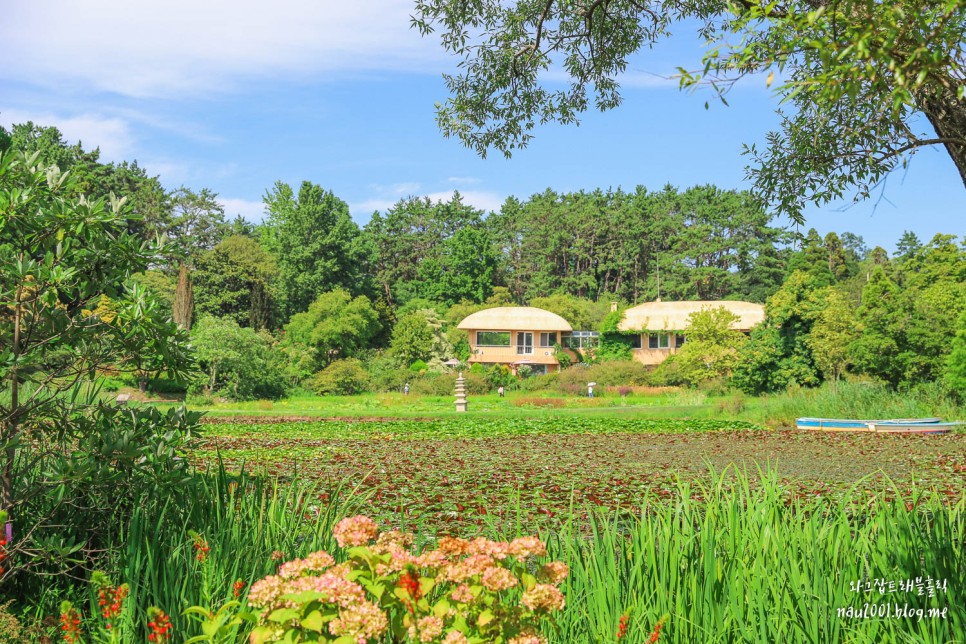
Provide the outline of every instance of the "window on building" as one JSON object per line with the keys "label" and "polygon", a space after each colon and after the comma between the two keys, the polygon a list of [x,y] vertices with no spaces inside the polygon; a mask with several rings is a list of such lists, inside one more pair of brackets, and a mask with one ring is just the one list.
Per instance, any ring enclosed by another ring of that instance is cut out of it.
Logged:
{"label": "window on building", "polygon": [[630,345],[632,349],[642,349],[642,338],[641,334],[636,334],[629,337],[631,345]]}
{"label": "window on building", "polygon": [[510,346],[510,332],[506,331],[478,331],[476,345],[479,346],[506,347]]}
{"label": "window on building", "polygon": [[557,342],[557,332],[540,332],[540,342],[539,346],[544,348],[549,347],[553,347]]}
{"label": "window on building", "polygon": [[676,336],[676,348],[678,348],[682,347],[685,343],[686,339],[684,335],[678,334]]}
{"label": "window on building", "polygon": [[596,348],[599,344],[599,332],[591,331],[572,331],[567,341],[566,346],[572,349],[579,349]]}
{"label": "window on building", "polygon": [[664,333],[653,333],[648,335],[648,349],[666,349],[670,348],[670,334]]}

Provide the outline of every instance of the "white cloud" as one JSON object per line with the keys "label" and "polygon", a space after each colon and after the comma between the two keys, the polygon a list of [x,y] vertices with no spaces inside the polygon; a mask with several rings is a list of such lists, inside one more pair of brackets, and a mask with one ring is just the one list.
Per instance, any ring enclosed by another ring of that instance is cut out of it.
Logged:
{"label": "white cloud", "polygon": [[262,201],[252,201],[243,199],[218,197],[218,202],[224,207],[226,218],[230,220],[235,218],[236,215],[240,215],[245,219],[251,222],[261,222],[264,218],[264,205]]}
{"label": "white cloud", "polygon": [[398,202],[398,200],[383,199],[377,198],[373,198],[360,202],[349,204],[350,213],[355,219],[368,218],[375,211],[385,212]]}
{"label": "white cloud", "polygon": [[476,184],[482,181],[478,178],[474,177],[449,177],[446,179],[447,183],[456,184]]}
{"label": "white cloud", "polygon": [[[459,191],[462,199],[463,203],[488,212],[493,211],[499,211],[505,201],[505,197],[496,193],[484,191]],[[453,195],[453,191],[442,191],[428,194],[427,196],[434,202],[439,201],[448,201],[452,199]]]}
{"label": "white cloud", "polygon": [[[459,191],[462,199],[463,203],[488,212],[493,211],[499,211],[505,201],[505,197],[496,193],[484,191]],[[364,201],[350,204],[350,212],[356,218],[367,217],[375,211],[385,212],[399,202],[400,198],[389,198],[390,195],[380,194]],[[406,197],[410,196],[421,199],[427,198],[432,202],[449,202],[453,198],[454,190],[426,193],[404,192]]]}
{"label": "white cloud", "polygon": [[402,183],[398,183],[391,186],[391,193],[399,195],[407,195],[405,196],[416,194],[419,190],[420,184],[416,182],[404,182]]}
{"label": "white cloud", "polygon": [[13,109],[4,109],[0,114],[0,124],[8,128],[13,124],[20,124],[31,121],[40,126],[53,126],[58,128],[67,142],[73,144],[82,141],[84,149],[90,150],[100,147],[101,161],[122,161],[130,155],[135,141],[129,122],[120,118],[91,113],[69,116],[45,112],[35,112]]}
{"label": "white cloud", "polygon": [[34,0],[7,0],[0,26],[0,47],[4,61],[0,77],[33,83],[44,82],[60,88],[67,81],[88,92],[95,90],[140,97],[197,96],[238,86],[254,78],[292,74],[304,79],[307,75],[374,70],[439,70],[441,65],[452,65],[434,38],[422,38],[410,25],[411,3],[398,0],[371,0],[339,3],[308,0],[203,0],[168,0],[164,2],[118,2],[114,0],[51,3]]}

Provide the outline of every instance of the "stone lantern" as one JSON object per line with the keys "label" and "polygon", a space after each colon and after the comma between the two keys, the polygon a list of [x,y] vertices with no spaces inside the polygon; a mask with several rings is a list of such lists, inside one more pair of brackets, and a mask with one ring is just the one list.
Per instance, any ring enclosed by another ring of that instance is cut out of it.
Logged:
{"label": "stone lantern", "polygon": [[455,393],[456,399],[455,404],[457,412],[467,412],[466,382],[461,371],[457,379],[456,378]]}

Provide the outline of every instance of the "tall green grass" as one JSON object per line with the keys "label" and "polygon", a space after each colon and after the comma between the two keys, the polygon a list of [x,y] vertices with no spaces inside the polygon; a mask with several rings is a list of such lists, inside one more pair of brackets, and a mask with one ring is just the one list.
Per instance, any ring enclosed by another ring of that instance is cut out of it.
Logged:
{"label": "tall green grass", "polygon": [[[966,590],[966,499],[950,506],[932,492],[922,491],[912,512],[901,502],[884,502],[898,491],[885,487],[871,497],[858,490],[839,501],[792,501],[780,481],[765,473],[755,477],[731,472],[713,476],[710,485],[680,483],[670,499],[649,501],[636,515],[595,516],[581,523],[576,507],[556,530],[543,533],[552,558],[567,562],[572,572],[564,586],[568,606],[556,619],[559,629],[546,631],[552,643],[614,642],[621,615],[629,611],[629,630],[622,644],[646,641],[655,623],[666,614],[669,618],[661,642],[949,642],[966,637]],[[171,614],[178,642],[198,632],[180,613],[190,605],[218,606],[232,597],[232,584],[237,578],[249,583],[275,571],[274,550],[291,559],[322,548],[339,556],[330,532],[340,517],[365,511],[363,498],[346,505],[321,503],[311,486],[228,474],[221,468],[186,488],[184,495],[138,511],[122,532],[109,573],[117,580],[132,584],[126,619],[132,624],[144,624],[148,605],[160,606]],[[850,582],[879,579],[895,581],[929,577],[948,580],[948,590],[933,598],[900,592],[883,595],[851,592]],[[910,608],[948,608],[947,619],[847,619],[837,610],[866,603],[908,604]],[[207,562],[198,563],[189,530],[203,534],[210,548]],[[85,584],[78,584],[73,599],[87,598],[87,615],[97,608]],[[432,544],[433,525],[409,525],[420,534],[419,542]],[[491,537],[507,540],[527,531],[518,523],[511,534],[485,528]]]}
{"label": "tall green grass", "polygon": [[[553,642],[614,642],[621,614],[630,609],[630,628],[624,642],[644,642],[660,617],[670,616],[660,642],[960,642],[966,634],[966,588],[966,503],[944,507],[938,496],[924,491],[917,510],[909,512],[903,503],[874,503],[858,511],[846,501],[787,505],[781,484],[769,476],[753,487],[748,476],[719,477],[708,487],[680,484],[675,503],[652,503],[642,509],[642,518],[629,523],[616,518],[596,517],[588,537],[572,522],[562,532],[546,535],[552,555],[572,567],[567,592],[568,607],[559,622],[560,634],[548,632]],[[947,619],[849,619],[838,615],[838,610],[867,603],[909,604],[910,608],[948,607]],[[931,598],[912,593],[852,593],[849,582],[872,580],[901,581],[929,577],[948,580],[948,591]]]}
{"label": "tall green grass", "polygon": [[[280,562],[272,558],[273,552],[283,553],[285,561],[321,549],[334,551],[332,528],[338,520],[352,512],[365,499],[349,490],[345,495],[338,489],[324,502],[315,486],[298,478],[293,482],[247,474],[230,474],[220,465],[209,472],[196,474],[177,497],[144,500],[125,524],[116,527],[116,539],[101,566],[116,583],[129,583],[130,593],[122,619],[141,636],[137,641],[146,641],[147,607],[158,606],[170,614],[177,640],[201,633],[197,625],[188,621],[181,612],[192,605],[215,607],[233,598],[233,583],[241,578],[247,588],[254,581],[275,572]],[[68,585],[62,578],[50,578],[48,584],[37,589],[35,597],[17,599],[16,610],[36,626],[45,617],[56,615],[61,600],[72,600],[88,617],[98,614],[97,599],[91,586],[78,578]],[[198,560],[191,532],[201,534],[210,549],[204,564]],[[41,630],[34,629],[38,640]]]}
{"label": "tall green grass", "polygon": [[797,388],[781,394],[746,399],[748,409],[738,417],[766,423],[770,421],[792,426],[796,417],[813,416],[831,418],[875,419],[898,418],[940,417],[946,420],[966,420],[966,408],[953,399],[940,383],[924,385],[902,392],[896,392],[880,384],[839,382],[826,384],[817,388]]}

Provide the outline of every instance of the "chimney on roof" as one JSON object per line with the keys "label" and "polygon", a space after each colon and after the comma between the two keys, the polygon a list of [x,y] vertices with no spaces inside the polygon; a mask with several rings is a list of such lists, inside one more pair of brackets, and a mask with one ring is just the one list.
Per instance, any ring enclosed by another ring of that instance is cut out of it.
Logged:
{"label": "chimney on roof", "polygon": [[610,301],[610,311],[615,313],[618,309],[618,302],[614,301]]}

